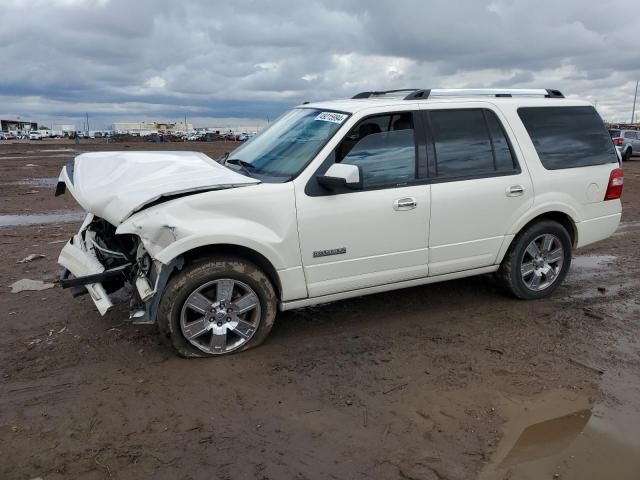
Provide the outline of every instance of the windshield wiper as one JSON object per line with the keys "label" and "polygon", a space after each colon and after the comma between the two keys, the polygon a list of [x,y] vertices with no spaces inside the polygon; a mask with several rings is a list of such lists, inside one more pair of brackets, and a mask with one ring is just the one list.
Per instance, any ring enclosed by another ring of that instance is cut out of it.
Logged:
{"label": "windshield wiper", "polygon": [[245,168],[249,170],[255,170],[255,166],[250,163],[243,160],[234,158],[235,159],[227,159],[224,164],[235,164]]}
{"label": "windshield wiper", "polygon": [[225,160],[224,165],[230,164],[239,166],[241,171],[246,175],[252,177],[252,171],[255,171],[255,166],[250,163],[243,160],[234,158],[235,159],[229,159]]}

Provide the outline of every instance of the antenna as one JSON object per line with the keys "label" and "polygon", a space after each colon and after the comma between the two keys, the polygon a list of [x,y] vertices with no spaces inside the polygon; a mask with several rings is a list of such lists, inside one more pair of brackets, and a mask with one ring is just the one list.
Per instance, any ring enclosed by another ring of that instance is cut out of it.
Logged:
{"label": "antenna", "polygon": [[631,124],[633,124],[635,119],[636,102],[638,91],[638,86],[639,82],[637,79],[636,84],[634,98],[632,112],[631,120]]}

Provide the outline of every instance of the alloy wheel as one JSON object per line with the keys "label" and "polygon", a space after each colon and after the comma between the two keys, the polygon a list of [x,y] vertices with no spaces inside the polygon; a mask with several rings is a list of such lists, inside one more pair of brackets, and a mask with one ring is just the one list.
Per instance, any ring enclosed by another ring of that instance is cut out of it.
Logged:
{"label": "alloy wheel", "polygon": [[534,291],[540,291],[544,290],[554,283],[561,272],[564,260],[564,251],[560,239],[556,236],[552,234],[543,234],[532,240],[526,249],[522,257],[520,271],[523,281],[527,288]]}
{"label": "alloy wheel", "polygon": [[261,316],[260,300],[254,290],[247,284],[238,280],[224,278],[208,282],[194,290],[187,298],[181,310],[180,323],[180,329],[185,339],[198,349],[209,354],[222,354],[231,352],[239,348],[251,339],[258,327]]}

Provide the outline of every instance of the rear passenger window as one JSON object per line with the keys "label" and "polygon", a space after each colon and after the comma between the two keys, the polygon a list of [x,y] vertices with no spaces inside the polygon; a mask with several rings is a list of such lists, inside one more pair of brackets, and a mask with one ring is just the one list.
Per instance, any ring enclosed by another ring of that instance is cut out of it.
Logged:
{"label": "rear passenger window", "polygon": [[452,178],[494,174],[515,171],[517,167],[508,141],[498,119],[492,111],[481,109],[467,109],[463,110],[431,110],[429,115],[435,148],[437,177]]}
{"label": "rear passenger window", "polygon": [[629,131],[625,131],[627,132],[624,132],[624,138],[635,139],[639,138],[638,137],[636,132]]}
{"label": "rear passenger window", "polygon": [[544,167],[549,170],[587,166],[611,163],[617,163],[618,159],[610,136],[594,107],[586,106],[584,107],[524,107],[518,109],[518,113],[529,134]]}

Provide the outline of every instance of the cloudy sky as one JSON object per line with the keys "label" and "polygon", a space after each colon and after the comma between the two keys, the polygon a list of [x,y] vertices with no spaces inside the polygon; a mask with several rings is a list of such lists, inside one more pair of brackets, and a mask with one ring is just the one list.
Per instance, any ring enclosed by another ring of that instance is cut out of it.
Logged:
{"label": "cloudy sky", "polygon": [[218,126],[266,121],[301,101],[348,97],[361,90],[412,87],[531,87],[558,88],[568,96],[584,97],[595,103],[606,120],[629,121],[636,78],[640,78],[640,2],[636,0],[445,0],[390,0],[253,1],[231,0],[1,0],[0,5],[0,117],[19,117],[52,123],[75,123],[80,128],[85,111],[89,113],[93,128],[104,128],[114,121],[176,121],[186,117],[197,126]]}

